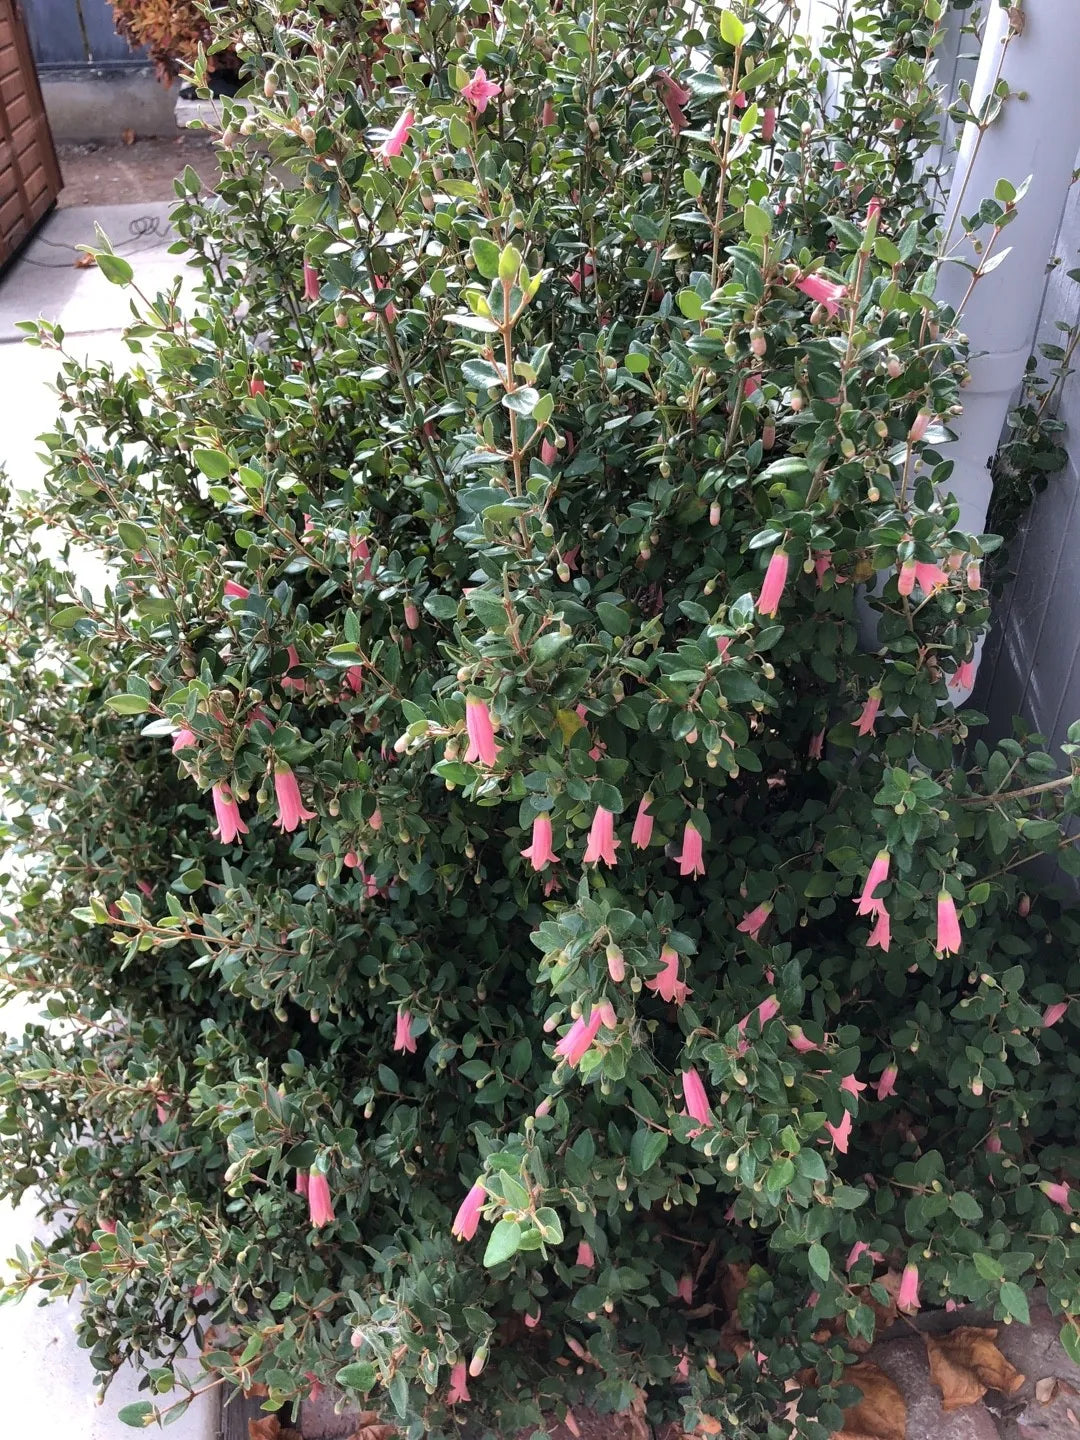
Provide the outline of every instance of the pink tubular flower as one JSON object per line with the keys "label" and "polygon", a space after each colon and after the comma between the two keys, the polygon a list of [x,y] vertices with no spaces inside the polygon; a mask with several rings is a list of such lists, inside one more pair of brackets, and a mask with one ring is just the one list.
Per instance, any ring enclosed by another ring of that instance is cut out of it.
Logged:
{"label": "pink tubular flower", "polygon": [[823,729],[813,735],[809,741],[808,750],[808,758],[813,759],[821,759],[823,755],[823,748],[825,737],[825,730]]}
{"label": "pink tubular flower", "polygon": [[451,1228],[451,1234],[464,1241],[472,1240],[476,1232],[482,1208],[486,1200],[486,1191],[482,1182],[477,1181],[470,1189],[459,1207]]}
{"label": "pink tubular flower", "polygon": [[731,637],[722,636],[717,638],[716,642],[719,659],[721,664],[726,662],[731,643]]}
{"label": "pink tubular flower", "polygon": [[845,1092],[850,1094],[857,1099],[861,1092],[867,1088],[867,1082],[860,1082],[854,1074],[850,1074],[843,1077],[840,1084],[840,1089]]}
{"label": "pink tubular flower", "polygon": [[174,737],[171,749],[173,754],[176,754],[183,750],[196,746],[197,742],[197,738],[193,731],[187,728],[183,728],[178,731]]}
{"label": "pink tubular flower", "polygon": [[288,832],[294,831],[301,822],[316,818],[316,812],[306,810],[303,805],[298,784],[294,772],[287,766],[279,765],[275,767],[274,782],[279,814],[277,819],[274,823],[276,827]]}
{"label": "pink tubular flower", "polygon": [[542,871],[548,863],[557,862],[558,858],[552,847],[552,824],[550,814],[538,814],[533,821],[530,846],[520,851],[521,856],[529,861],[533,870]]}
{"label": "pink tubular flower", "polygon": [[502,87],[497,83],[488,80],[484,67],[478,67],[473,77],[463,88],[461,93],[470,103],[478,114],[484,113],[489,101],[501,93]]}
{"label": "pink tubular flower", "polygon": [[601,1011],[597,1008],[591,1012],[588,1022],[581,1018],[574,1021],[570,1028],[557,1044],[555,1050],[555,1056],[565,1059],[570,1066],[576,1067],[594,1041],[602,1023]]}
{"label": "pink tubular flower", "polygon": [[881,1101],[896,1094],[895,1083],[898,1077],[898,1067],[894,1064],[887,1065],[878,1080],[876,1089],[877,1099]]}
{"label": "pink tubular flower", "polygon": [[319,1229],[334,1220],[334,1211],[327,1176],[322,1169],[315,1167],[309,1171],[308,1191],[309,1215],[311,1225]]}
{"label": "pink tubular flower", "polygon": [[412,1034],[413,1017],[408,1009],[402,1009],[397,1012],[396,1020],[395,1037],[393,1048],[395,1052],[404,1052],[415,1053],[417,1048],[415,1039]]}
{"label": "pink tubular flower", "polygon": [[874,1250],[865,1241],[857,1241],[850,1250],[845,1266],[847,1273],[851,1270],[863,1254],[869,1254],[875,1262],[881,1263],[884,1257],[881,1253]]}
{"label": "pink tubular flower", "polygon": [[1002,1142],[998,1133],[994,1131],[987,1136],[984,1142],[984,1151],[989,1154],[993,1154],[1000,1153],[1002,1149]]}
{"label": "pink tubular flower", "polygon": [[948,684],[950,688],[965,689],[971,689],[975,680],[975,666],[973,661],[969,660],[959,664],[954,674],[950,677]]}
{"label": "pink tubular flower", "polygon": [[1069,1202],[1070,1188],[1067,1183],[1061,1182],[1054,1183],[1045,1181],[1040,1183],[1040,1189],[1052,1203],[1056,1204],[1067,1213],[1072,1213]]}
{"label": "pink tubular flower", "polygon": [[598,805],[590,828],[584,863],[599,863],[602,859],[608,866],[614,866],[616,862],[615,852],[621,843],[614,835],[614,818],[612,812]]}
{"label": "pink tubular flower", "polygon": [[978,561],[970,561],[966,568],[966,580],[969,587],[974,590],[979,590],[982,588],[981,567]]}
{"label": "pink tubular flower", "polygon": [[817,588],[822,588],[824,577],[832,569],[832,559],[830,551],[814,551],[813,558]]}
{"label": "pink tubular flower", "polygon": [[918,1289],[919,1273],[917,1265],[908,1263],[903,1270],[897,1298],[898,1310],[916,1312],[920,1307],[920,1303]]}
{"label": "pink tubular flower", "polygon": [[258,376],[253,376],[249,382],[249,393],[252,398],[255,398],[266,393],[266,385],[265,380]]}
{"label": "pink tubular flower", "polygon": [[776,107],[770,106],[765,108],[762,115],[761,128],[762,141],[766,144],[771,144],[775,133],[777,114]]}
{"label": "pink tubular flower", "polygon": [[377,155],[384,160],[398,156],[409,138],[411,128],[414,122],[414,113],[411,108],[407,108],[395,123],[384,142],[378,148]]}
{"label": "pink tubular flower", "polygon": [[305,259],[303,266],[303,289],[304,299],[308,301],[317,301],[320,297],[320,281],[318,271]]}
{"label": "pink tubular flower", "polygon": [[821,1047],[808,1039],[800,1026],[794,1025],[788,1028],[788,1038],[792,1048],[801,1053],[806,1053],[820,1050]]}
{"label": "pink tubular flower", "polygon": [[782,548],[777,548],[771,557],[756,603],[756,608],[761,615],[769,617],[775,616],[779,607],[787,579],[790,558]]}
{"label": "pink tubular flower", "polygon": [[898,580],[898,593],[904,597],[910,596],[916,583],[918,566],[914,560],[907,560],[901,564]]}
{"label": "pink tubular flower", "polygon": [[946,891],[942,890],[938,894],[937,909],[937,934],[935,948],[938,954],[959,953],[961,946],[961,935],[957,913],[953,899]]}
{"label": "pink tubular flower", "polygon": [[220,782],[212,787],[213,803],[218,826],[212,833],[225,844],[233,844],[239,835],[249,833],[248,828],[242,819],[236,802],[231,793],[227,784]]}
{"label": "pink tubular flower", "polygon": [[298,677],[290,676],[289,672],[300,664],[299,654],[295,646],[291,644],[287,646],[288,663],[286,671],[282,677],[280,682],[283,688],[297,690],[301,692],[306,691],[306,681]]}
{"label": "pink tubular flower", "polygon": [[297,1169],[295,1180],[295,1190],[297,1194],[306,1197],[309,1190],[309,1171]]}
{"label": "pink tubular flower", "polygon": [[932,417],[929,411],[921,409],[912,423],[908,433],[908,443],[915,443],[921,441],[924,437],[930,421]]}
{"label": "pink tubular flower", "polygon": [[869,203],[867,211],[867,226],[869,226],[875,219],[879,217],[882,209],[882,200],[878,197],[873,197]]}
{"label": "pink tubular flower", "polygon": [[1069,1006],[1069,1001],[1059,1002],[1048,1005],[1044,1011],[1041,1022],[1043,1028],[1049,1028],[1057,1024],[1065,1015]]}
{"label": "pink tubular flower", "polygon": [[816,274],[809,274],[795,282],[795,287],[810,298],[824,305],[829,317],[839,314],[840,303],[847,295],[847,287]]}
{"label": "pink tubular flower", "polygon": [[848,1143],[852,1126],[852,1118],[850,1113],[845,1111],[839,1124],[835,1126],[829,1122],[825,1123],[825,1128],[828,1132],[837,1151],[845,1155],[848,1151]]}
{"label": "pink tubular flower", "polygon": [[916,579],[920,589],[927,595],[931,595],[948,583],[948,576],[942,568],[935,564],[923,562],[915,562],[915,569]]}
{"label": "pink tubular flower", "polygon": [[471,1398],[467,1387],[467,1366],[465,1360],[460,1360],[452,1366],[450,1374],[450,1383],[446,1399],[447,1405],[469,1402]]}
{"label": "pink tubular flower", "polygon": [[583,286],[583,280],[587,280],[595,274],[595,266],[591,258],[587,254],[575,267],[567,282],[580,294]]}
{"label": "pink tubular flower", "polygon": [[559,452],[555,445],[549,440],[545,436],[541,442],[540,453],[540,457],[543,464],[549,468],[556,463],[559,457]]}
{"label": "pink tubular flower", "polygon": [[875,686],[869,693],[856,724],[856,731],[861,737],[875,732],[875,727],[882,700],[881,691]]}
{"label": "pink tubular flower", "polygon": [[857,902],[857,915],[864,916],[876,913],[880,901],[875,894],[878,888],[888,877],[890,858],[888,850],[881,850],[877,854],[868,874],[861,894]]}
{"label": "pink tubular flower", "polygon": [[540,120],[541,127],[545,128],[553,126],[557,123],[557,118],[555,108],[551,98],[545,100],[542,108]]}
{"label": "pink tubular flower", "polygon": [[685,1104],[685,1114],[696,1120],[703,1126],[712,1126],[714,1121],[704,1086],[695,1069],[691,1068],[682,1072],[682,1085]]}
{"label": "pink tubular flower", "polygon": [[772,912],[773,906],[771,902],[767,901],[760,904],[747,914],[737,927],[738,932],[748,935],[752,940],[757,941],[761,931],[769,916]]}
{"label": "pink tubular flower", "polygon": [[527,1312],[523,1317],[526,1328],[532,1329],[537,1327],[540,1322],[542,1313],[540,1307],[534,1315]]}
{"label": "pink tubular flower", "polygon": [[673,132],[676,136],[690,124],[682,108],[691,100],[691,92],[683,88],[666,70],[661,69],[656,72],[655,78],[660,88],[662,101],[668,113]]}
{"label": "pink tubular flower", "polygon": [[881,948],[885,953],[889,952],[891,944],[891,922],[889,912],[883,902],[878,902],[875,923],[867,939],[867,946]]}
{"label": "pink tubular flower", "polygon": [[648,847],[651,841],[653,831],[654,821],[649,809],[653,798],[650,793],[646,793],[639,803],[631,836],[631,844],[637,848],[644,849]]}
{"label": "pink tubular flower", "polygon": [[592,1269],[595,1263],[595,1258],[593,1250],[589,1242],[582,1240],[578,1245],[575,1264],[586,1269]]}
{"label": "pink tubular flower", "polygon": [[658,995],[667,1002],[682,1006],[690,992],[686,984],[678,979],[679,955],[671,946],[663,946],[659,960],[663,968],[658,974],[645,982],[646,988]]}
{"label": "pink tubular flower", "polygon": [[687,821],[684,827],[681,853],[676,859],[682,876],[700,877],[705,875],[701,833],[691,821]]}
{"label": "pink tubular flower", "polygon": [[466,727],[469,740],[469,745],[465,755],[466,763],[478,762],[487,767],[494,767],[501,748],[495,742],[492,718],[487,705],[482,699],[470,698],[466,702]]}
{"label": "pink tubular flower", "polygon": [[780,1007],[779,1002],[775,996],[768,996],[758,1005],[755,1012],[750,1012],[738,1022],[738,1029],[741,1035],[745,1033],[752,1015],[756,1014],[758,1020],[759,1028],[764,1028],[765,1024],[779,1013]]}
{"label": "pink tubular flower", "polygon": [[245,599],[251,594],[250,590],[237,582],[227,578],[224,585],[224,594],[226,598],[232,598]]}

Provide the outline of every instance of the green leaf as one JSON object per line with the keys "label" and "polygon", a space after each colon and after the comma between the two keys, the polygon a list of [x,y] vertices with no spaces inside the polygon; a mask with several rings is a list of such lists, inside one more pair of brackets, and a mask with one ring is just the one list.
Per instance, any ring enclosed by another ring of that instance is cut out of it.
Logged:
{"label": "green leaf", "polygon": [[513,244],[507,244],[498,256],[497,269],[498,277],[503,283],[514,282],[522,265],[522,254]]}
{"label": "green leaf", "polygon": [[109,697],[104,701],[109,708],[120,714],[129,715],[143,713],[151,709],[151,702],[143,696],[128,693]]}
{"label": "green leaf", "polygon": [[624,360],[625,368],[632,374],[637,375],[644,374],[649,368],[650,359],[648,355],[635,352],[627,355]]}
{"label": "green leaf", "polygon": [[455,115],[451,117],[448,129],[450,142],[457,149],[466,149],[472,144],[472,135],[468,125],[460,116]]}
{"label": "green leaf", "polygon": [[560,1218],[555,1210],[548,1207],[543,1207],[536,1211],[534,1219],[535,1224],[545,1242],[554,1245],[561,1244],[564,1238],[564,1233]]}
{"label": "green leaf", "polygon": [[821,1243],[814,1243],[809,1247],[808,1256],[810,1268],[820,1281],[827,1282],[831,1274],[831,1261],[827,1250]]}
{"label": "green leaf", "polygon": [[1004,1281],[1001,1286],[999,1294],[1000,1301],[1008,1315],[1026,1325],[1030,1323],[1030,1316],[1027,1296],[1019,1285],[1011,1281]]}
{"label": "green leaf", "polygon": [[631,1142],[630,1157],[630,1168],[635,1174],[642,1175],[653,1167],[664,1153],[669,1143],[669,1137],[662,1132],[646,1129],[639,1129],[635,1133]]}
{"label": "green leaf", "polygon": [[720,30],[722,38],[733,47],[740,47],[746,38],[747,27],[732,11],[724,10],[720,12]]}
{"label": "green leaf", "polygon": [[686,168],[683,173],[683,185],[685,190],[691,197],[695,199],[702,193],[703,187],[703,181],[693,170]]}
{"label": "green leaf", "polygon": [[677,303],[682,314],[689,320],[697,321],[702,318],[704,311],[704,303],[696,291],[685,287],[677,293]]}
{"label": "green leaf", "polygon": [[951,1204],[953,1212],[959,1219],[972,1222],[980,1221],[983,1217],[983,1210],[973,1196],[965,1192],[957,1192],[952,1197]]}
{"label": "green leaf", "polygon": [[465,381],[471,386],[484,390],[503,385],[503,379],[501,373],[494,363],[480,359],[470,359],[463,362],[462,367],[462,373]]}
{"label": "green leaf", "polygon": [[224,478],[230,474],[233,468],[233,463],[229,456],[223,451],[205,448],[196,448],[193,453],[193,458],[197,467],[206,478],[217,481]]}
{"label": "green leaf", "polygon": [[596,610],[597,616],[605,630],[609,633],[618,637],[624,637],[629,633],[631,626],[630,618],[621,608],[610,602],[602,601],[597,603]]}
{"label": "green leaf", "polygon": [[1003,1268],[999,1261],[985,1252],[976,1252],[972,1257],[975,1268],[980,1277],[989,1281],[1000,1281],[1003,1276]]}
{"label": "green leaf", "polygon": [[115,285],[127,285],[133,280],[133,268],[127,260],[120,256],[105,252],[93,252],[97,266],[106,280]]}
{"label": "green leaf", "polygon": [[483,277],[488,280],[494,280],[499,272],[499,258],[500,254],[498,246],[489,239],[479,236],[474,236],[470,241],[470,251],[476,263],[476,268]]}
{"label": "green leaf", "polygon": [[501,401],[503,406],[515,413],[526,417],[531,415],[540,399],[539,392],[533,387],[526,385],[503,395]]}
{"label": "green leaf", "polygon": [[1063,1348],[1070,1359],[1075,1364],[1080,1365],[1080,1332],[1072,1321],[1067,1321],[1060,1331],[1059,1337]]}
{"label": "green leaf", "polygon": [[140,1401],[122,1407],[117,1416],[118,1420],[125,1425],[137,1428],[144,1428],[154,1423],[157,1418],[157,1409],[150,1401]]}
{"label": "green leaf", "polygon": [[375,1365],[369,1362],[354,1362],[346,1365],[336,1373],[336,1382],[345,1389],[354,1390],[367,1394],[373,1387],[377,1377],[377,1370]]}
{"label": "green leaf", "polygon": [[504,1219],[499,1221],[492,1230],[483,1258],[484,1267],[491,1268],[512,1258],[520,1248],[521,1238],[520,1227],[516,1222]]}
{"label": "green leaf", "polygon": [[771,233],[772,225],[772,218],[768,212],[752,202],[748,202],[745,206],[743,212],[744,225],[748,233],[757,237],[767,236]]}
{"label": "green leaf", "polygon": [[138,524],[128,521],[119,521],[117,527],[118,533],[122,542],[128,550],[136,552],[144,548],[146,543],[146,535],[144,531]]}

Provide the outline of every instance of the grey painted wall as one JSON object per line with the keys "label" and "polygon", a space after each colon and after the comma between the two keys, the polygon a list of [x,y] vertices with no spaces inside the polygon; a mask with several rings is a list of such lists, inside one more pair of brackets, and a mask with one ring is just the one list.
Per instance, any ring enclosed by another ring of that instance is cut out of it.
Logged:
{"label": "grey painted wall", "polygon": [[86,65],[142,65],[146,62],[140,52],[132,51],[126,40],[116,34],[111,9],[106,0],[21,0],[21,6],[30,36],[33,52],[39,69],[47,73],[49,69]]}

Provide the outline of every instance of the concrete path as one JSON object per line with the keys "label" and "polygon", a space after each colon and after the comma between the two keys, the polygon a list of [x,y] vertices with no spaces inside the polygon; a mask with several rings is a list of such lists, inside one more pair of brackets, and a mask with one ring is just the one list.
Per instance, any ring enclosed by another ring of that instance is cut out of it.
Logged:
{"label": "concrete path", "polygon": [[[118,333],[129,316],[127,293],[107,282],[98,270],[73,268],[78,243],[96,245],[95,220],[105,230],[117,251],[131,261],[139,287],[150,296],[171,282],[181,268],[179,258],[168,254],[168,205],[161,203],[70,208],[55,212],[0,284],[0,462],[17,490],[31,490],[41,485],[42,469],[35,437],[51,427],[58,407],[51,385],[59,369],[57,354],[23,345],[16,321],[41,316],[62,323],[74,354],[124,364],[131,358]],[[7,1433],[43,1440],[127,1440],[136,1433],[115,1419],[121,1406],[146,1396],[137,1391],[138,1376],[127,1367],[118,1374],[102,1406],[95,1405],[92,1369],[74,1334],[77,1303],[38,1307],[32,1300],[0,1308],[0,1394],[4,1394]],[[0,1204],[0,1268],[41,1229],[36,1222],[34,1202],[28,1198],[18,1209]],[[216,1440],[219,1412],[209,1396],[196,1402],[168,1432],[174,1440]],[[40,1018],[32,1006],[13,1006],[0,1013],[0,1031],[18,1034],[27,1020]],[[104,577],[101,567],[87,562],[79,567],[81,582],[98,590]],[[153,222],[153,230],[133,240],[132,222]]]}

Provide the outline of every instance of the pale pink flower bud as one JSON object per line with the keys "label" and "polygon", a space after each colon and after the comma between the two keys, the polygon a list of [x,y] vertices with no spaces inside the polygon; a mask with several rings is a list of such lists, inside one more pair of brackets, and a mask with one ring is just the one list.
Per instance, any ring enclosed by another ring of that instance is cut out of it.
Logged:
{"label": "pale pink flower bud", "polygon": [[720,502],[714,501],[710,506],[708,519],[710,526],[715,527],[719,525],[722,517],[722,510]]}
{"label": "pale pink flower bud", "polygon": [[236,802],[233,798],[227,784],[221,782],[212,787],[212,798],[218,826],[212,833],[225,844],[232,844],[240,834],[249,833],[248,828],[242,819]]}
{"label": "pale pink flower bud", "polygon": [[226,579],[224,586],[224,597],[231,598],[245,599],[251,594],[250,590],[232,579]]}
{"label": "pale pink flower bud", "polygon": [[624,980],[626,971],[625,960],[622,950],[614,944],[609,944],[606,949],[606,959],[609,976],[613,982],[620,983]]}
{"label": "pale pink flower bud", "polygon": [[770,559],[756,604],[757,611],[763,616],[771,617],[775,616],[780,604],[788,575],[789,557],[782,548],[777,548]]}
{"label": "pale pink flower bud", "polygon": [[821,759],[823,754],[823,749],[825,737],[825,730],[823,729],[813,735],[810,740],[808,746],[808,758],[815,759]]}
{"label": "pale pink flower bud", "polygon": [[529,861],[534,871],[542,871],[548,863],[557,862],[558,858],[552,847],[553,836],[551,816],[545,813],[535,816],[532,826],[531,844],[520,852],[521,856]]}
{"label": "pale pink flower bud", "polygon": [[611,811],[598,805],[590,829],[586,851],[583,859],[585,864],[603,862],[609,866],[614,866],[616,862],[615,852],[621,843],[614,835],[614,817]]}
{"label": "pale pink flower bud", "polygon": [[304,299],[312,302],[320,300],[320,283],[318,271],[305,259],[303,266],[303,289]]}
{"label": "pale pink flower bud", "polygon": [[901,566],[898,581],[898,591],[900,595],[905,597],[910,596],[914,588],[917,576],[917,566],[915,560],[906,560]]}
{"label": "pale pink flower bud", "polygon": [[417,1048],[415,1039],[412,1034],[413,1017],[408,1009],[399,1009],[396,1016],[395,1038],[393,1048],[397,1052],[404,1052],[415,1053]]}
{"label": "pale pink flower bud", "polygon": [[287,766],[278,764],[275,768],[274,782],[278,809],[278,818],[274,823],[276,827],[288,832],[294,831],[300,823],[316,818],[316,812],[304,809],[298,784],[294,772]]}
{"label": "pale pink flower bud", "polygon": [[249,395],[254,398],[262,395],[266,393],[266,383],[261,377],[255,376],[249,380]]}
{"label": "pale pink flower bud", "polygon": [[908,443],[917,443],[923,439],[932,417],[931,412],[921,409],[912,423],[908,433]]}
{"label": "pale pink flower bud", "polygon": [[466,702],[466,727],[469,739],[469,745],[464,758],[467,764],[477,762],[487,767],[495,766],[501,748],[495,742],[492,718],[487,705],[482,699],[470,698]]}
{"label": "pale pink flower bud", "polygon": [[693,1279],[688,1273],[684,1273],[680,1278],[677,1285],[676,1297],[689,1306],[693,1303]]}
{"label": "pale pink flower bud", "polygon": [[601,1018],[602,1025],[610,1029],[616,1028],[618,1023],[617,1015],[613,1006],[610,1001],[605,1000],[599,1003],[597,1008]]}
{"label": "pale pink flower bud", "polygon": [[486,1199],[486,1191],[482,1182],[477,1181],[470,1189],[458,1209],[451,1230],[453,1235],[464,1241],[472,1240],[476,1232],[481,1212]]}
{"label": "pale pink flower bud", "polygon": [[980,562],[973,561],[968,564],[966,571],[966,580],[969,587],[973,590],[978,590],[982,589],[981,568]]}
{"label": "pale pink flower bud", "polygon": [[174,754],[197,745],[197,738],[193,731],[187,728],[183,728],[176,733],[172,743],[172,753]]}
{"label": "pale pink flower bud", "polygon": [[554,126],[557,122],[556,111],[553,103],[551,99],[547,99],[543,104],[540,123],[542,128]]}
{"label": "pale pink flower bud", "polygon": [[1042,1017],[1042,1028],[1049,1028],[1057,1024],[1064,1016],[1068,1009],[1069,1001],[1053,1003],[1047,1006]]}
{"label": "pale pink flower bud", "polygon": [[989,1154],[993,1154],[1000,1153],[1002,1149],[1002,1141],[996,1131],[989,1134],[984,1141],[984,1151]]}
{"label": "pale pink flower bud", "polygon": [[307,1170],[298,1170],[295,1177],[295,1189],[296,1193],[307,1198],[309,1187],[309,1174]]}
{"label": "pale pink flower bud", "polygon": [[766,144],[772,143],[775,132],[777,117],[776,106],[770,106],[765,108],[762,115],[761,128],[762,141]]}
{"label": "pale pink flower bud", "polygon": [[961,948],[961,935],[956,907],[952,898],[945,890],[941,890],[938,895],[937,910],[937,933],[935,949],[938,953],[958,953]]}
{"label": "pale pink flower bud", "polygon": [[578,1245],[575,1264],[586,1269],[592,1269],[595,1263],[595,1258],[593,1250],[589,1242],[582,1240]]}
{"label": "pale pink flower bud", "polygon": [[676,858],[681,876],[702,877],[705,873],[701,833],[691,821],[687,821],[684,827],[681,854]]}
{"label": "pale pink flower bud", "polygon": [[889,1064],[882,1072],[877,1083],[876,1092],[879,1101],[896,1094],[895,1083],[898,1077],[898,1067],[894,1064]]}
{"label": "pale pink flower bud", "polygon": [[788,1026],[788,1038],[791,1045],[797,1052],[804,1053],[821,1050],[821,1047],[808,1039],[799,1025]]}
{"label": "pale pink flower bud", "polygon": [[653,798],[651,793],[646,793],[639,803],[631,836],[631,844],[637,848],[644,849],[648,847],[652,837],[654,822],[650,809]]}
{"label": "pale pink flower bud", "polygon": [[757,1006],[755,1012],[750,1012],[738,1022],[739,1033],[744,1035],[752,1016],[756,1014],[760,1029],[779,1013],[780,1005],[776,996],[768,996]]}

